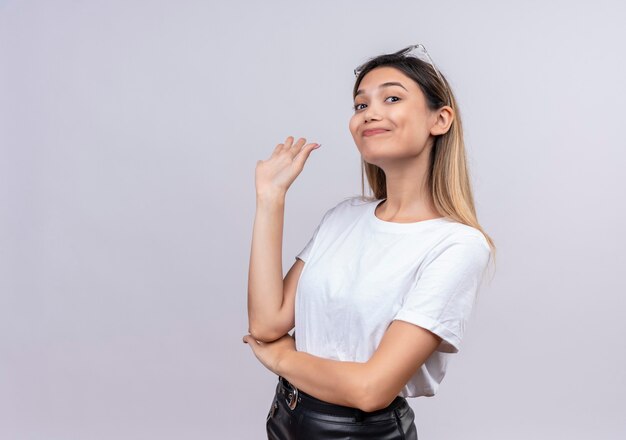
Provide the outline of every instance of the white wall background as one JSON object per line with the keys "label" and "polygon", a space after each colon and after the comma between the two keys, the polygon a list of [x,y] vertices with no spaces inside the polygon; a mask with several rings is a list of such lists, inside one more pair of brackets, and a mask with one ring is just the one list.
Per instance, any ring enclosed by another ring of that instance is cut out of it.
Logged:
{"label": "white wall background", "polygon": [[321,144],[288,194],[283,257],[285,272],[327,209],[343,197],[360,192],[359,155],[348,130],[354,66],[370,57],[422,41],[452,84],[460,102],[480,221],[499,246],[496,278],[482,290],[478,311],[436,397],[411,399],[420,439],[626,439],[625,264],[624,133],[626,9],[621,1],[428,2],[172,1],[0,1],[0,438],[14,440],[117,439],[263,439],[265,420],[277,378],[260,364],[240,338],[247,333],[246,284],[254,210],[254,166],[289,134]]}

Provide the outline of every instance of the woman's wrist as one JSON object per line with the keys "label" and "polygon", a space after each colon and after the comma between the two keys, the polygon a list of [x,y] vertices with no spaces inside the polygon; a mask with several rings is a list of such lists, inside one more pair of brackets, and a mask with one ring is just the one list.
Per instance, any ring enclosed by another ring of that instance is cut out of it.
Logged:
{"label": "woman's wrist", "polygon": [[256,197],[257,204],[284,204],[286,197],[286,192],[278,190],[274,191],[266,191],[261,193],[257,192]]}
{"label": "woman's wrist", "polygon": [[277,375],[282,376],[287,375],[290,370],[289,365],[290,367],[294,354],[298,351],[294,350],[285,350],[279,358],[276,363],[275,372]]}

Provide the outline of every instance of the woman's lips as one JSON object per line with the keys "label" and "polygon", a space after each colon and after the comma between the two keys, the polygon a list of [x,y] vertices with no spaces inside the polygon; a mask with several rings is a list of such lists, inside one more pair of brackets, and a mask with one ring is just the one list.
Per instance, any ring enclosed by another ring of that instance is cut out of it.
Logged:
{"label": "woman's lips", "polygon": [[388,132],[390,130],[380,129],[375,129],[373,130],[366,130],[363,132],[363,136],[370,136],[382,133]]}

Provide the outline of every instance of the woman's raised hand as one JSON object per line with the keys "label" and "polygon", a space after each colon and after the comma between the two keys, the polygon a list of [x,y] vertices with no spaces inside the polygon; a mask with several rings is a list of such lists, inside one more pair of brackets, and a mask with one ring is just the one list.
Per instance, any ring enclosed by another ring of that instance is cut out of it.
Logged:
{"label": "woman's raised hand", "polygon": [[297,142],[293,143],[294,139],[293,136],[288,136],[285,142],[277,145],[269,159],[257,161],[255,173],[255,182],[257,195],[264,194],[285,194],[298,175],[300,174],[312,150],[317,148],[322,144],[312,143],[306,144],[306,138],[299,138]]}

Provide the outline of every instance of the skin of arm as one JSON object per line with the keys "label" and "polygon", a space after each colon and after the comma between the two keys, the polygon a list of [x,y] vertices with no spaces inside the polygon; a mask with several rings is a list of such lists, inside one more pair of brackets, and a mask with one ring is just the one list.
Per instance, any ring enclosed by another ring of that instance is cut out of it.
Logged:
{"label": "skin of arm", "polygon": [[272,194],[257,194],[256,203],[256,212],[254,222],[248,280],[248,311],[249,333],[260,341],[271,342],[274,331],[270,326],[272,322],[276,322],[276,318],[282,306],[283,300],[282,246],[285,200],[285,194],[281,193]]}
{"label": "skin of arm", "polygon": [[282,249],[284,214],[286,194],[290,186],[301,172],[312,150],[322,145],[317,143],[306,143],[306,139],[301,137],[294,143],[294,136],[288,136],[284,143],[278,144],[268,159],[258,161],[255,170],[256,208],[253,231],[248,279],[248,330],[257,341],[270,342],[278,340],[288,329],[293,328],[293,319],[292,304],[288,309],[284,309],[285,295],[285,283],[290,284],[297,278],[297,272],[303,265],[294,265],[286,277],[287,281],[283,280],[282,259]]}
{"label": "skin of arm", "polygon": [[275,372],[284,377],[297,388],[319,399],[332,403],[359,408],[363,411],[369,412],[386,407],[392,402],[409,380],[439,345],[441,338],[428,330],[408,322],[394,319],[387,329],[376,351],[367,362],[340,361],[318,357],[307,353],[293,350],[283,350],[278,359]]}

